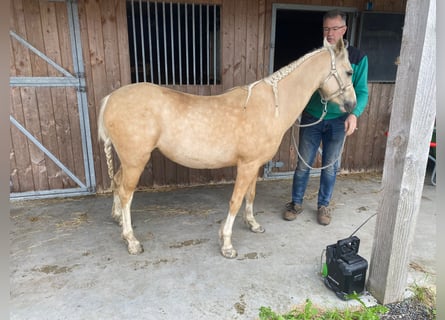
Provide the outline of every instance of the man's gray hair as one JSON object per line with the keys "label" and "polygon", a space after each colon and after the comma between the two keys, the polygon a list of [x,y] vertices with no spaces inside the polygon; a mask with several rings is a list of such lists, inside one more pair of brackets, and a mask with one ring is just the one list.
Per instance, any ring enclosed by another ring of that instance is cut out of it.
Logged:
{"label": "man's gray hair", "polygon": [[327,12],[326,12],[323,17],[323,21],[327,20],[325,19],[330,19],[335,18],[339,16],[341,17],[341,18],[345,23],[346,25],[346,17],[347,17],[345,13],[339,10],[332,10]]}

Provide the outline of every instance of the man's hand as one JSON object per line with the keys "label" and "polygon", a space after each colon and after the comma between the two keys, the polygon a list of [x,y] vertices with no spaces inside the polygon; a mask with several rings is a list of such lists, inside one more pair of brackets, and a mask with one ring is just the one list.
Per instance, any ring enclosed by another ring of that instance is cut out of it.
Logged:
{"label": "man's hand", "polygon": [[346,136],[348,136],[355,132],[356,129],[357,131],[357,117],[353,114],[351,114],[346,118],[345,123],[345,130]]}

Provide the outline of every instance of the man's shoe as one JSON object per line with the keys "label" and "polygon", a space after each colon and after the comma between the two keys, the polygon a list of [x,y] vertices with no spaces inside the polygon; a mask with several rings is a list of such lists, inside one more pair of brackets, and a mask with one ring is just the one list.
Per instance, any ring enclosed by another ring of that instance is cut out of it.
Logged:
{"label": "man's shoe", "polygon": [[288,202],[285,207],[286,209],[283,215],[283,218],[286,220],[291,221],[296,219],[298,215],[302,213],[303,212],[303,208],[301,204],[295,204],[291,202]]}
{"label": "man's shoe", "polygon": [[318,209],[318,213],[317,217],[318,223],[322,225],[326,225],[330,224],[331,218],[331,214],[329,208],[325,206],[320,206]]}

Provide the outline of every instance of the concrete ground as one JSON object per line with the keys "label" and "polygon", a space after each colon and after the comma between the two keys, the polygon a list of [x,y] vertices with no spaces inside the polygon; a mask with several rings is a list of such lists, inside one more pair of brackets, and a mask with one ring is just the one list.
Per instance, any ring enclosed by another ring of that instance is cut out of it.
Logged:
{"label": "concrete ground", "polygon": [[[380,175],[357,175],[339,176],[332,204],[335,209],[332,223],[325,227],[316,222],[316,201],[318,178],[311,178],[306,195],[304,213],[291,223],[282,219],[283,206],[290,198],[291,179],[259,181],[254,209],[257,219],[267,230],[262,235],[248,231],[239,213],[233,228],[233,243],[238,252],[238,258],[231,260],[222,257],[219,251],[218,229],[226,215],[233,184],[213,185],[152,192],[137,192],[134,197],[132,214],[135,233],[146,251],[138,256],[129,255],[120,236],[121,230],[111,217],[112,196],[108,195],[69,199],[41,200],[11,203],[10,220],[10,319],[258,319],[260,306],[271,307],[275,312],[284,313],[310,299],[314,305],[330,308],[343,308],[357,304],[353,301],[342,301],[323,284],[320,274],[322,251],[329,245],[349,236],[356,228],[376,211],[380,198]],[[434,285],[436,277],[435,255],[436,251],[436,189],[426,178],[410,263],[407,287],[414,282],[420,285]],[[375,216],[355,234],[361,239],[359,254],[370,262]],[[362,298],[369,304],[376,303],[372,296],[366,295]]]}

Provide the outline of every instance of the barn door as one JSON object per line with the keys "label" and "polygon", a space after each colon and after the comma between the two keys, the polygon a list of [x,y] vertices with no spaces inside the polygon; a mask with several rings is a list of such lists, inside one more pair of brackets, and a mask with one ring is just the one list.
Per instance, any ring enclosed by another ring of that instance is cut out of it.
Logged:
{"label": "barn door", "polygon": [[10,31],[10,139],[11,143],[10,158],[10,198],[32,198],[80,195],[94,193],[96,185],[94,171],[83,61],[76,0],[55,1],[18,0],[10,3],[12,13]]}

